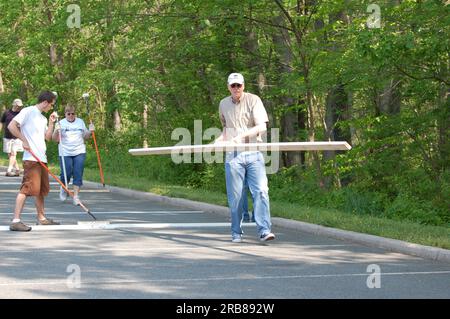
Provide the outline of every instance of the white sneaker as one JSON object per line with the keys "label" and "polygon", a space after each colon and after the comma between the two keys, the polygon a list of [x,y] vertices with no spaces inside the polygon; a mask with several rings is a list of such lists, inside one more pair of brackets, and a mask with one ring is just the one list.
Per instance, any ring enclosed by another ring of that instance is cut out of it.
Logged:
{"label": "white sneaker", "polygon": [[265,242],[263,241],[267,241],[274,240],[275,239],[275,235],[272,233],[268,233],[266,234],[261,234],[260,237],[260,241]]}
{"label": "white sneaker", "polygon": [[232,237],[232,242],[235,243],[240,243],[244,240],[242,240],[242,235],[240,234],[233,234]]}
{"label": "white sneaker", "polygon": [[64,202],[67,198],[67,194],[63,188],[61,187],[60,186],[60,190],[59,197],[62,202]]}
{"label": "white sneaker", "polygon": [[73,205],[78,206],[80,205],[80,201],[78,196],[74,196],[73,199]]}

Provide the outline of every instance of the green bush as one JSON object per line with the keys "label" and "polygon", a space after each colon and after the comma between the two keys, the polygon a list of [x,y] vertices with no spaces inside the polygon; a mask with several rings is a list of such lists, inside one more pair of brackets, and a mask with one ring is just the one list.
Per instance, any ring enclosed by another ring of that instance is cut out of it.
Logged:
{"label": "green bush", "polygon": [[387,195],[376,192],[364,192],[356,190],[351,187],[347,187],[339,191],[331,192],[338,195],[334,196],[337,199],[331,203],[333,203],[333,208],[341,209],[347,212],[358,214],[366,214],[374,216],[379,216],[383,214],[385,208],[386,200]]}
{"label": "green bush", "polygon": [[414,198],[406,194],[401,193],[390,205],[388,205],[384,213],[386,217],[395,220],[408,220],[419,223],[424,224],[430,225],[445,226],[445,221],[441,217],[438,211],[434,209],[431,203],[429,202],[420,201],[416,198]]}

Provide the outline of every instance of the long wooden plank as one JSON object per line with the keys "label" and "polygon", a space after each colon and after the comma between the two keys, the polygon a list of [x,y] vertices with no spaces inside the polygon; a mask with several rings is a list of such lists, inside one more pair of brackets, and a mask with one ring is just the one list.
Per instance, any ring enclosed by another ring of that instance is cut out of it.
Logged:
{"label": "long wooden plank", "polygon": [[313,151],[336,150],[350,150],[351,146],[345,141],[338,141],[334,142],[291,142],[269,143],[228,144],[216,144],[194,145],[181,145],[169,147],[160,147],[148,148],[130,149],[129,153],[136,156],[141,155],[155,155],[168,154],[203,153],[219,152],[242,151]]}

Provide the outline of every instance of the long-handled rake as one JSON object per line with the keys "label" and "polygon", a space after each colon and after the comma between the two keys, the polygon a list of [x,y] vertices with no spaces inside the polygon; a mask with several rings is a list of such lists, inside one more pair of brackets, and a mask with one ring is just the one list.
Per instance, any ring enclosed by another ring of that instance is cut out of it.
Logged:
{"label": "long-handled rake", "polygon": [[[59,149],[59,153],[61,157],[63,172],[64,177],[65,185],[68,186],[67,174],[65,162],[63,145],[62,142],[62,138],[61,127],[58,114],[56,117],[57,124],[59,127],[59,131],[58,129],[59,135],[59,146],[58,144]],[[57,110],[58,96],[57,92],[53,92],[53,93],[56,97],[54,107],[53,111],[57,113]]]}
{"label": "long-handled rake", "polygon": [[[27,150],[39,163],[42,167],[44,167],[47,172],[58,182],[69,195],[70,196],[73,198],[73,193],[69,191],[69,190],[57,176],[52,173],[49,169],[34,153],[31,149],[27,149]],[[81,203],[81,200],[80,203],[80,207],[90,216],[95,220],[97,220],[97,218],[90,212],[88,208]]]}
{"label": "long-handled rake", "polygon": [[[94,143],[99,169],[100,174],[101,182],[103,185],[104,188],[105,186],[104,177],[101,162],[101,160],[97,144],[96,139],[95,133],[96,132],[92,131],[92,135]],[[91,114],[90,116],[89,101],[89,93],[84,93],[82,96],[85,102],[88,115],[90,124],[93,124]]]}

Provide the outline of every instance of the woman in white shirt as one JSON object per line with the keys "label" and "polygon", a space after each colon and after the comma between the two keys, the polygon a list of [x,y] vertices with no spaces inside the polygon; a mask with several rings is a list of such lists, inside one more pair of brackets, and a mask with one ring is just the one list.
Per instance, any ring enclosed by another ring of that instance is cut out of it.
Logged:
{"label": "woman in white shirt", "polygon": [[[69,104],[65,109],[65,118],[60,121],[60,125],[55,130],[53,134],[53,140],[59,142],[59,159],[61,170],[61,181],[66,181],[62,163],[62,156],[64,159],[66,175],[68,184],[73,177],[73,192],[74,190],[73,205],[80,205],[79,195],[80,189],[83,183],[82,182],[84,168],[84,164],[86,156],[86,149],[85,140],[91,137],[91,132],[95,129],[93,124],[90,124],[88,130],[83,120],[76,117],[75,107]],[[67,198],[67,194],[61,186],[60,188],[60,200],[64,202]],[[62,141],[58,140],[60,139],[59,129],[61,132],[61,137]]]}

